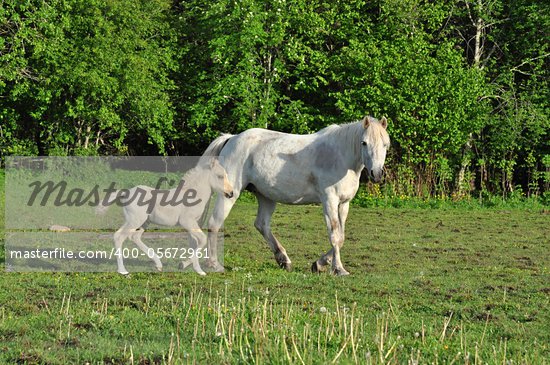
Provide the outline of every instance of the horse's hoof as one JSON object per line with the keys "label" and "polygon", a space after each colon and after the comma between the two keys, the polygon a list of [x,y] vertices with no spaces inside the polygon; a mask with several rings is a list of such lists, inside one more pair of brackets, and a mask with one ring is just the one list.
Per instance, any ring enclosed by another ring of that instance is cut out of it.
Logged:
{"label": "horse's hoof", "polygon": [[203,271],[196,271],[197,274],[201,276],[206,276],[206,273]]}
{"label": "horse's hoof", "polygon": [[160,267],[156,267],[156,269],[158,272],[162,272],[163,271],[163,267],[162,266]]}
{"label": "horse's hoof", "polygon": [[124,270],[125,271],[118,271],[118,273],[124,276],[129,276],[130,273],[128,271]]}
{"label": "horse's hoof", "polygon": [[212,268],[212,271],[215,272],[224,272],[225,270],[224,266],[220,264],[218,264]]}
{"label": "horse's hoof", "polygon": [[312,273],[319,273],[321,272],[321,268],[316,260],[312,265],[311,268]]}
{"label": "horse's hoof", "polygon": [[338,269],[333,270],[333,274],[337,276],[345,276],[350,275],[350,273],[344,269],[342,268]]}
{"label": "horse's hoof", "polygon": [[279,266],[288,272],[291,272],[292,270],[292,266],[291,262],[281,262],[280,261]]}
{"label": "horse's hoof", "polygon": [[207,263],[207,267],[212,270],[209,271],[216,272],[224,272],[225,270],[224,266],[217,262],[212,262],[208,261]]}

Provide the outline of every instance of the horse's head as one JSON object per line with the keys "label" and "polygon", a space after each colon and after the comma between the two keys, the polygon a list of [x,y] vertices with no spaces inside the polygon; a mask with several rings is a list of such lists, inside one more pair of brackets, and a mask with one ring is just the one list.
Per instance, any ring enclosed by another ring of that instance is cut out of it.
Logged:
{"label": "horse's head", "polygon": [[217,159],[213,158],[210,164],[210,180],[209,182],[213,190],[219,193],[223,193],[226,198],[232,198],[234,195],[233,187],[228,178],[226,171]]}
{"label": "horse's head", "polygon": [[379,182],[383,175],[383,169],[387,151],[390,144],[390,139],[386,130],[387,128],[387,121],[385,117],[380,120],[367,116],[362,120],[363,130],[361,138],[361,158],[370,178],[372,178],[375,182]]}

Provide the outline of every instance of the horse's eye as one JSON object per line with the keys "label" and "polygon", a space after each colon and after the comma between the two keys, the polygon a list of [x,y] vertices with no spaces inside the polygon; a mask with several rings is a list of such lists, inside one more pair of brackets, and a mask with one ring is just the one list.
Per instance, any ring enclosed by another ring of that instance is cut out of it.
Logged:
{"label": "horse's eye", "polygon": [[361,145],[366,146],[367,144],[367,142],[365,141],[361,141]]}

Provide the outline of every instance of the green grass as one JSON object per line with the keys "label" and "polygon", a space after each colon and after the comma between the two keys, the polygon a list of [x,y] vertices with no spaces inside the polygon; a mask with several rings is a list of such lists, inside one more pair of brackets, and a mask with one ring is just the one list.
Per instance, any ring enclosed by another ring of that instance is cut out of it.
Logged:
{"label": "green grass", "polygon": [[[191,273],[133,274],[128,278],[117,274],[61,273],[3,273],[0,282],[0,363],[57,364],[77,363],[103,364],[258,363],[363,363],[550,364],[550,243],[548,237],[550,216],[546,210],[506,209],[473,209],[351,208],[342,256],[345,267],[353,274],[348,277],[334,277],[325,273],[316,276],[308,272],[312,261],[329,248],[321,208],[315,206],[279,207],[274,216],[274,231],[286,248],[294,264],[294,272],[288,273],[279,269],[266,245],[253,227],[256,205],[244,200],[237,204],[226,223],[225,254],[226,273],[200,277]],[[1,193],[0,198],[2,221],[4,197]]]}

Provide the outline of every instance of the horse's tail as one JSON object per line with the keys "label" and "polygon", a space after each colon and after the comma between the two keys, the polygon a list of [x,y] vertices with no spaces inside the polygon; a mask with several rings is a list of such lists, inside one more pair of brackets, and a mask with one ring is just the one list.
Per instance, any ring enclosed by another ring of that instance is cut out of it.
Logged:
{"label": "horse's tail", "polygon": [[118,194],[118,190],[116,190],[111,193],[113,195],[106,195],[104,199],[99,202],[95,209],[95,214],[98,215],[104,215],[112,204],[116,201]]}
{"label": "horse's tail", "polygon": [[223,148],[229,140],[229,139],[233,137],[235,135],[229,134],[222,134],[222,135],[214,140],[207,148],[203,154],[203,156],[219,156]]}

